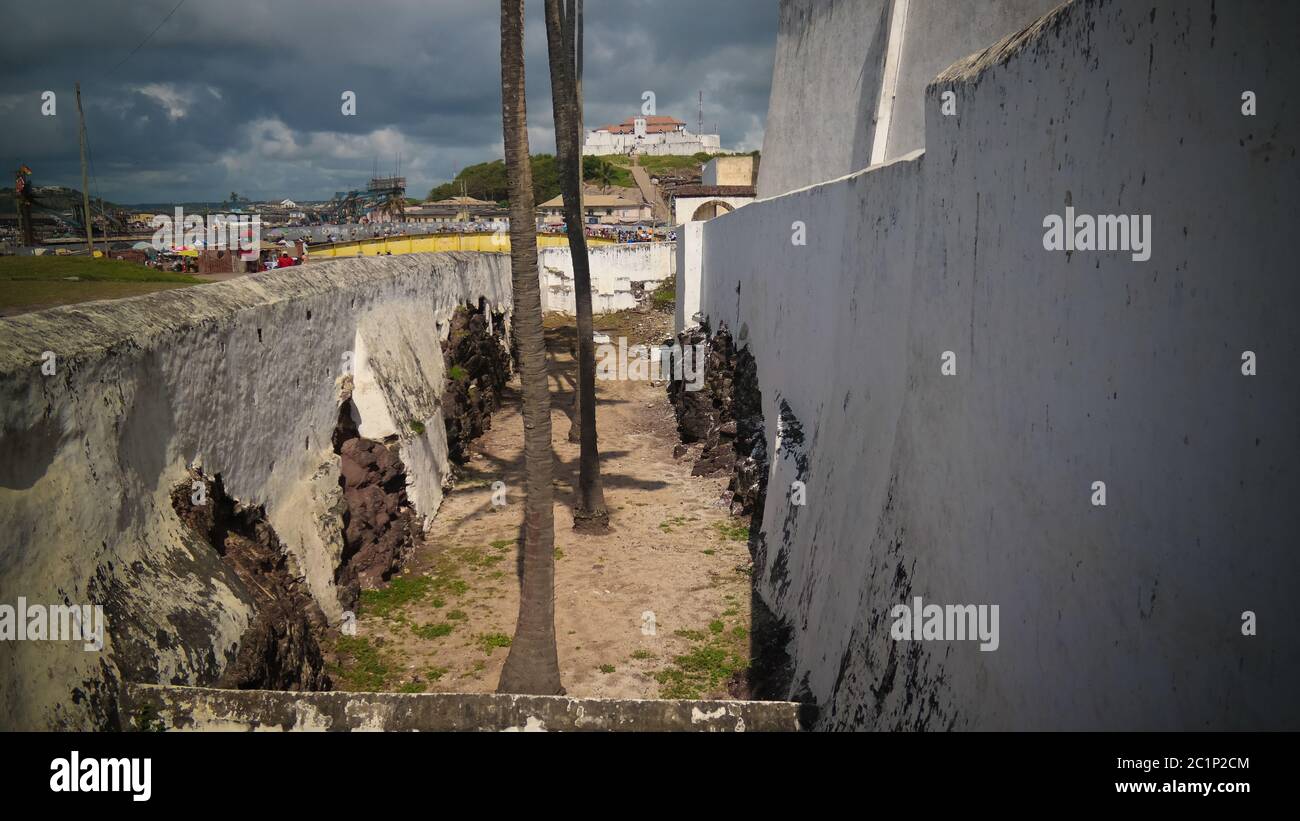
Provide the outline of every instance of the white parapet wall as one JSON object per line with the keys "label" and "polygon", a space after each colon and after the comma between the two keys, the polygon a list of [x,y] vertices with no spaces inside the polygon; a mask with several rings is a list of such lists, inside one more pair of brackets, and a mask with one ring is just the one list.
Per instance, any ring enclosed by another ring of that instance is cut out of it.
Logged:
{"label": "white parapet wall", "polygon": [[[242,503],[261,505],[327,618],[338,619],[340,611],[332,573],[338,559],[338,460],[330,443],[340,412],[340,391],[350,370],[364,437],[398,436],[414,509],[426,518],[438,510],[448,469],[446,435],[439,404],[444,382],[441,342],[456,307],[481,301],[508,315],[511,296],[508,256],[486,254],[419,254],[334,261],[118,301],[83,304],[0,319],[0,530],[5,536],[0,561],[0,604],[104,604],[108,623],[103,651],[87,653],[79,642],[6,641],[0,654],[0,728],[105,727],[120,679],[195,683],[220,671],[253,615],[214,550],[195,549],[171,505],[169,492],[187,478],[187,465],[199,464],[207,476],[222,475],[226,492]],[[41,371],[53,355],[53,374]]]}
{"label": "white parapet wall", "polygon": [[[772,459],[756,577],[759,595],[792,630],[793,695],[819,704],[819,728],[957,729],[1299,729],[1300,651],[1297,646],[1300,510],[1300,395],[1288,362],[1300,345],[1300,296],[1290,218],[1300,211],[1295,31],[1300,30],[1300,6],[1285,3],[1159,2],[1140,4],[1078,0],[941,74],[925,91],[926,152],[764,201],[703,225],[701,307],[715,331],[723,321],[755,356]],[[896,605],[998,605],[998,647],[983,652],[976,641],[898,641],[891,637]],[[1139,251],[1047,250],[1044,221],[1066,211],[1150,217],[1149,260]],[[955,93],[956,115],[940,113],[945,91]],[[806,483],[805,505],[791,503],[794,481]],[[1257,635],[1242,635],[1248,611],[1258,620]],[[1258,102],[1254,117],[1241,111],[1248,90]],[[1247,351],[1258,361],[1256,376],[1242,373]],[[796,221],[806,228],[806,245],[793,241]]]}
{"label": "white parapet wall", "polygon": [[[588,246],[594,314],[610,313],[637,307],[637,290],[644,286],[644,290],[653,290],[660,283],[676,275],[676,242],[654,242]],[[568,247],[539,248],[539,268],[544,310],[571,315],[577,313],[574,293],[572,256]]]}

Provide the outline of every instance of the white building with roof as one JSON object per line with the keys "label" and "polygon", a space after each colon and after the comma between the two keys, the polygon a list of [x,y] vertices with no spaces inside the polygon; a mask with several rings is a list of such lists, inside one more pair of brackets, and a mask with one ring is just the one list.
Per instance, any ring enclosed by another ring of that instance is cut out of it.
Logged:
{"label": "white building with roof", "polygon": [[621,123],[602,126],[587,132],[583,149],[583,155],[610,155],[635,153],[645,155],[692,155],[698,153],[724,153],[720,145],[720,136],[716,134],[695,134],[688,131],[684,122],[669,116],[654,115],[628,118]]}

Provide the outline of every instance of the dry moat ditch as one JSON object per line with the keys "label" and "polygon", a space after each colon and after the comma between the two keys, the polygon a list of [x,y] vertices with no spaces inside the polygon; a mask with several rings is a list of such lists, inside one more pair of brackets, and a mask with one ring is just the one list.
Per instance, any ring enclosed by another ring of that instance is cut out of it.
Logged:
{"label": "dry moat ditch", "polygon": [[[495,687],[517,615],[523,460],[518,388],[499,318],[472,307],[457,311],[443,349],[448,374],[442,406],[454,479],[440,509],[425,532],[406,495],[406,475],[395,438],[378,442],[360,436],[346,391],[332,441],[339,460],[338,526],[344,546],[334,576],[341,603],[356,621],[329,627],[262,511],[226,496],[220,476],[195,475],[174,490],[173,505],[183,521],[231,567],[255,607],[255,616],[214,686],[253,689],[431,692],[491,692]],[[556,468],[556,614],[562,678],[571,697],[787,699],[791,688],[785,647],[789,634],[755,595],[752,575],[765,543],[749,522],[761,521],[767,471],[767,445],[753,357],[723,327],[711,335],[706,327],[681,336],[680,343],[706,345],[705,388],[689,392],[681,382],[598,382],[602,470],[613,527],[598,535],[573,533],[571,513],[579,449],[567,439],[576,377],[572,319],[548,316]],[[669,336],[669,315],[650,307],[596,318],[598,332],[636,344],[662,344]],[[198,482],[210,503],[199,507],[191,502]],[[506,505],[493,504],[504,488]]]}

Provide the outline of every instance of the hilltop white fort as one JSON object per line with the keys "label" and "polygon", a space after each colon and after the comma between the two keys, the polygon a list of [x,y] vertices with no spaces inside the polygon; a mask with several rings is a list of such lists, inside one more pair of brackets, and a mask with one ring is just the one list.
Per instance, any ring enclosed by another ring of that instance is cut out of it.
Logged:
{"label": "hilltop white fort", "polygon": [[587,132],[583,151],[584,155],[607,155],[636,153],[646,155],[691,155],[702,152],[712,154],[725,153],[720,146],[720,136],[716,134],[695,134],[688,131],[685,123],[670,116],[653,115],[628,118],[621,123],[602,126]]}

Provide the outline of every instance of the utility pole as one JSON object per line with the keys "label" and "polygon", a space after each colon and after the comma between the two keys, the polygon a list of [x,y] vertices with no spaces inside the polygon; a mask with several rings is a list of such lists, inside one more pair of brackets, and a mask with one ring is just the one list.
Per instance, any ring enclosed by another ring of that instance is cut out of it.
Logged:
{"label": "utility pole", "polygon": [[698,95],[698,111],[697,134],[704,134],[703,123],[703,94],[702,90],[699,90]]}
{"label": "utility pole", "polygon": [[94,255],[93,238],[93,218],[90,208],[90,202],[88,190],[86,139],[86,131],[82,107],[79,82],[75,86],[75,94],[79,120],[80,159],[81,163],[81,179],[83,198],[83,213],[87,234],[88,250],[92,259]]}

